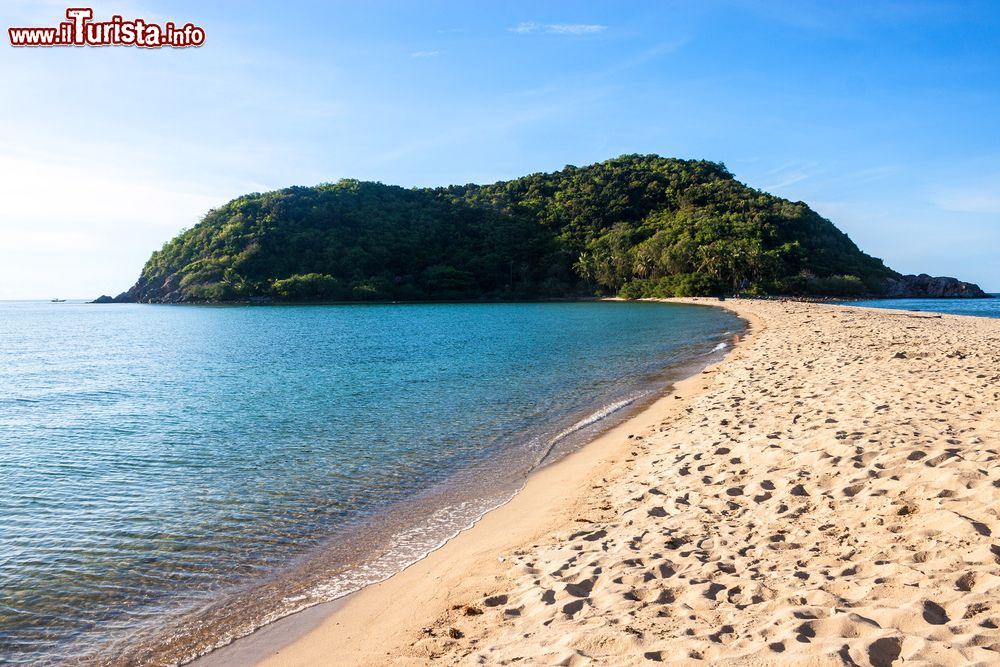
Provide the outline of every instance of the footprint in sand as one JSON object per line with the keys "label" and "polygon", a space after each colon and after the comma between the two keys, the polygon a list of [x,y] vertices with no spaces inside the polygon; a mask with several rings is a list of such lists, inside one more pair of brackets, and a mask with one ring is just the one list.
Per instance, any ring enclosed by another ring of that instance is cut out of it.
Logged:
{"label": "footprint in sand", "polygon": [[870,644],[868,648],[868,657],[873,667],[890,667],[900,655],[902,643],[901,638],[897,637],[884,637]]}
{"label": "footprint in sand", "polygon": [[816,637],[816,632],[811,622],[805,622],[796,628],[796,641],[803,643],[811,643],[811,640]]}
{"label": "footprint in sand", "polygon": [[949,622],[949,618],[946,613],[945,609],[933,601],[928,600],[923,603],[922,618],[928,623],[934,625],[943,625]]}
{"label": "footprint in sand", "polygon": [[587,600],[581,599],[568,603],[562,607],[562,612],[571,618],[582,609],[586,601]]}

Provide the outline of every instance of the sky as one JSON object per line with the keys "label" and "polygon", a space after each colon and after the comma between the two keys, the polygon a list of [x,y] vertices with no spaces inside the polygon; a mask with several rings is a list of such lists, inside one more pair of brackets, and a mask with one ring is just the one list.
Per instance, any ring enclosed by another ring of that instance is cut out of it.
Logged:
{"label": "sky", "polygon": [[955,276],[1000,292],[1000,6],[996,2],[691,1],[524,2],[500,1],[205,2],[121,0],[92,3],[96,19],[122,17],[202,26],[207,39],[201,48],[152,50],[127,47],[12,48],[5,28],[55,25],[65,17],[65,2],[5,0],[0,7],[0,275],[0,298],[90,298],[127,290],[151,253],[210,209],[244,193],[354,178],[408,186],[486,183],[637,152],[724,162],[740,182],[809,205],[849,234],[860,247],[900,272]]}

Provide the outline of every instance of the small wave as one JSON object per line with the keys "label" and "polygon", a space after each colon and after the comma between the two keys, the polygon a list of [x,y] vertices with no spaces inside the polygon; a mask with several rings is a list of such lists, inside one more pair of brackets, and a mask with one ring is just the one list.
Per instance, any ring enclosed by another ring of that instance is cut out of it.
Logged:
{"label": "small wave", "polygon": [[309,592],[310,603],[301,605],[297,611],[321,602],[336,600],[371,585],[383,582],[393,575],[422,560],[439,549],[462,532],[471,528],[487,513],[510,502],[516,493],[511,493],[500,497],[492,497],[475,502],[467,501],[454,506],[440,508],[421,524],[392,535],[389,548],[381,555],[353,567],[313,587]]}
{"label": "small wave", "polygon": [[597,422],[603,419],[635,402],[640,396],[635,396],[607,405],[592,413],[556,435],[550,442],[550,446],[555,444],[569,435]]}
{"label": "small wave", "polygon": [[721,342],[717,344],[717,345],[713,347],[711,351],[712,353],[725,349],[729,345],[725,342]]}
{"label": "small wave", "polygon": [[550,455],[553,451],[558,443],[567,437],[593,424],[630,405],[643,396],[645,394],[639,394],[607,405],[592,413],[565,429],[549,440],[541,456],[538,461],[537,465],[541,465]]}

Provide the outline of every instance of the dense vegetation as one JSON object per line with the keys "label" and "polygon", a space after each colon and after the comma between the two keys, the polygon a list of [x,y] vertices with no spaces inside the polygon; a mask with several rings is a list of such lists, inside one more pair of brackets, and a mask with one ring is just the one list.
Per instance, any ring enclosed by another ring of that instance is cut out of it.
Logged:
{"label": "dense vegetation", "polygon": [[124,297],[141,301],[225,300],[258,297],[335,300],[505,299],[620,294],[626,297],[717,294],[734,292],[844,295],[879,292],[885,279],[896,274],[862,251],[845,235],[803,203],[795,203],[746,187],[718,163],[629,155],[598,164],[492,184],[413,189],[352,180],[243,196],[209,212],[200,223],[165,244],[146,264],[139,282]]}

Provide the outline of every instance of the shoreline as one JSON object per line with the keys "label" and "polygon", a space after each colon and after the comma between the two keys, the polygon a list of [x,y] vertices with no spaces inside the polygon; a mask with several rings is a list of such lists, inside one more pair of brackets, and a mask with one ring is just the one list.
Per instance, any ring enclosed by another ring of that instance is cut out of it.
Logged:
{"label": "shoreline", "polygon": [[316,665],[612,664],[887,666],[900,664],[987,665],[1000,663],[1000,375],[1000,319],[800,302],[672,300],[727,308],[749,322],[749,339],[732,348],[723,360],[680,382],[639,415],[615,427],[558,463],[538,471],[516,498],[405,571],[353,595],[310,628],[302,627],[240,663],[277,667]]}
{"label": "shoreline", "polygon": [[[317,605],[274,621],[245,636],[185,664],[195,667],[238,667],[251,664],[357,664],[356,646],[337,657],[323,641],[322,655],[313,653],[302,662],[286,662],[288,649],[310,641],[314,632],[326,633],[331,622],[339,629],[341,618],[351,614],[350,631],[362,637],[370,624],[357,618],[382,617],[401,591],[410,588],[430,571],[446,571],[456,559],[466,562],[482,556],[481,536],[489,534],[496,548],[510,548],[515,543],[551,530],[553,517],[545,515],[557,504],[563,504],[555,511],[560,515],[571,510],[574,500],[566,497],[565,485],[575,483],[581,496],[585,494],[587,483],[600,469],[609,476],[624,456],[614,450],[624,448],[633,436],[645,437],[654,431],[661,420],[682,411],[703,375],[732,358],[742,341],[763,326],[756,318],[739,316],[746,323],[740,332],[734,332],[735,343],[728,345],[720,359],[702,364],[695,361],[681,365],[685,374],[668,384],[660,394],[634,414],[592,438],[579,448],[531,472],[522,487],[509,501],[487,512],[471,525],[422,558],[386,579],[332,601]],[[388,628],[391,633],[398,620],[395,616]],[[708,305],[695,300],[685,302],[689,305]],[[374,665],[380,660],[372,656]]]}

